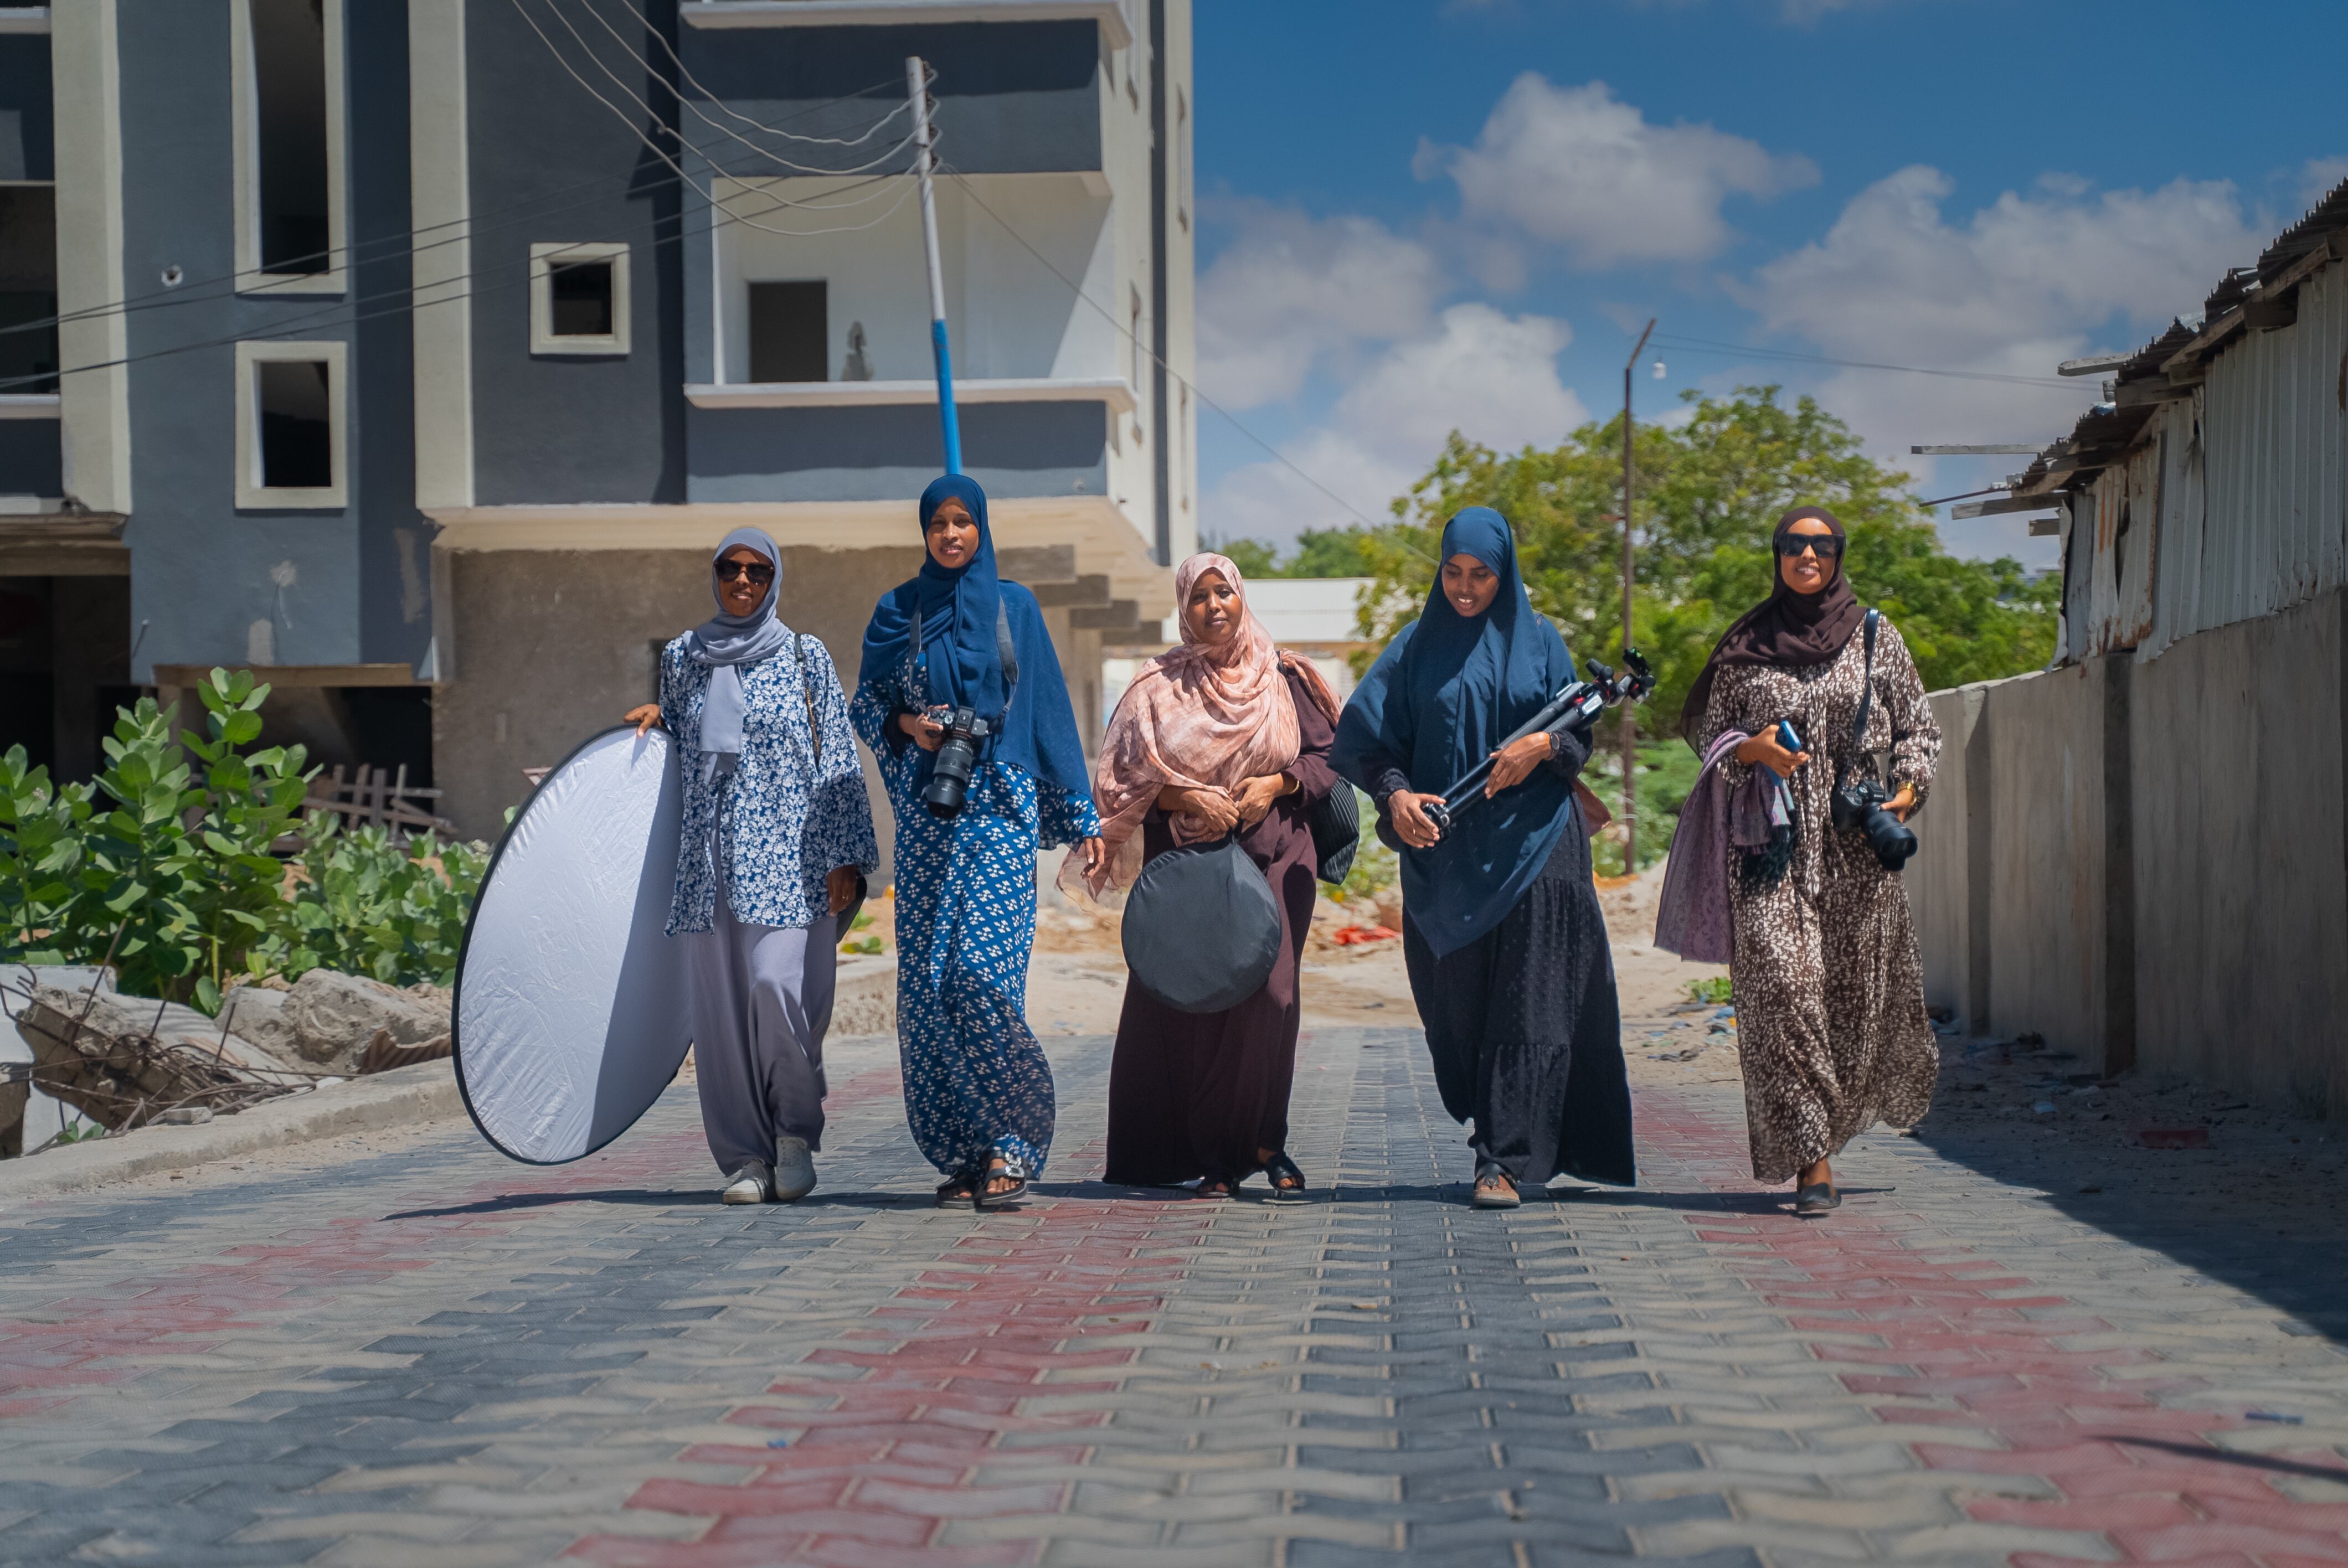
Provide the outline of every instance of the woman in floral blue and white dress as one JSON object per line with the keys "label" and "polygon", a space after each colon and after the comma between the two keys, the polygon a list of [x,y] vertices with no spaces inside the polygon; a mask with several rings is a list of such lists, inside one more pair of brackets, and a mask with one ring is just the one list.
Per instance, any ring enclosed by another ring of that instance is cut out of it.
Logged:
{"label": "woman in floral blue and white dress", "polygon": [[731,532],[714,555],[712,589],[720,613],[664,647],[658,701],[626,715],[640,730],[662,723],[681,743],[684,807],[669,934],[687,941],[696,1075],[708,1146],[726,1179],[726,1203],[791,1201],[812,1190],[824,1122],[822,1046],[831,1010],[840,920],[879,864],[876,838],[841,685],[822,641],[796,632],[779,620],[779,550],[761,529]]}
{"label": "woman in floral blue and white dress", "polygon": [[[1025,1017],[1025,982],[1035,935],[1036,857],[1040,848],[1081,841],[1088,866],[1103,856],[1089,774],[1060,668],[1032,591],[997,577],[983,491],[966,477],[949,475],[931,484],[919,503],[926,558],[919,575],[881,598],[868,628],[851,717],[879,763],[896,820],[894,863],[901,1050],[909,1122],[920,1152],[948,1177],[937,1189],[940,1206],[988,1207],[1014,1200],[1043,1170],[1053,1137],[1056,1108],[1049,1064]],[[996,732],[976,762],[963,810],[951,819],[934,816],[922,800],[943,733],[930,712],[938,704],[973,708]],[[1010,680],[1000,653],[1007,638],[1017,670]]]}

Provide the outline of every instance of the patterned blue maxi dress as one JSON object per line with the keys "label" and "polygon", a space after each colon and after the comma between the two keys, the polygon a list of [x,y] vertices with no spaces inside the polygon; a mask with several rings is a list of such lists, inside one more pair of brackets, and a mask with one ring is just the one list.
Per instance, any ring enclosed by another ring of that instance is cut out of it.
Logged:
{"label": "patterned blue maxi dress", "polygon": [[982,1173],[997,1154],[1042,1174],[1056,1121],[1055,1091],[1048,1061],[1025,1017],[1025,986],[1035,930],[1037,853],[1099,834],[1098,817],[1089,795],[1066,792],[1013,765],[985,760],[975,768],[963,811],[952,820],[936,818],[919,799],[927,772],[917,767],[917,750],[894,723],[897,713],[929,707],[926,671],[911,657],[880,678],[867,670],[850,707],[854,727],[877,758],[896,820],[894,872],[900,1041],[909,1123],[921,1153],[948,1176]]}

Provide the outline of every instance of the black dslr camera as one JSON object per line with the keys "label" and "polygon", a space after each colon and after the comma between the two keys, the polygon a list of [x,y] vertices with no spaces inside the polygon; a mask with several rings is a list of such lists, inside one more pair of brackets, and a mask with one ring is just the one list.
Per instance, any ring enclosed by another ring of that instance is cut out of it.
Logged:
{"label": "black dslr camera", "polygon": [[1898,874],[1920,846],[1916,834],[1883,808],[1890,792],[1873,778],[1860,778],[1840,784],[1831,794],[1831,815],[1834,827],[1863,831],[1879,863],[1885,869]]}
{"label": "black dslr camera", "polygon": [[981,747],[995,731],[970,707],[939,707],[930,710],[926,716],[946,732],[935,755],[932,774],[922,793],[922,800],[933,815],[950,820],[962,812]]}

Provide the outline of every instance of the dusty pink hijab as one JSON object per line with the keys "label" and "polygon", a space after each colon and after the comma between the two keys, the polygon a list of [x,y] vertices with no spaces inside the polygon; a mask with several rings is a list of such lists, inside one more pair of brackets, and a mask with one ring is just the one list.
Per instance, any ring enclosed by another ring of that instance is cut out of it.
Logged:
{"label": "dusty pink hijab", "polygon": [[[1141,867],[1141,825],[1164,787],[1234,789],[1247,778],[1280,773],[1296,762],[1302,745],[1297,715],[1283,671],[1295,671],[1313,702],[1334,723],[1341,705],[1311,661],[1280,650],[1246,604],[1246,586],[1235,563],[1217,553],[1199,553],[1183,561],[1176,575],[1175,598],[1183,642],[1148,662],[1124,693],[1102,743],[1093,789],[1108,852],[1101,874],[1086,881],[1090,892],[1128,886]],[[1200,578],[1210,571],[1219,574],[1241,598],[1241,614],[1235,635],[1216,648],[1199,641],[1181,612]],[[1210,836],[1204,822],[1187,812],[1169,819],[1175,842],[1186,845]]]}

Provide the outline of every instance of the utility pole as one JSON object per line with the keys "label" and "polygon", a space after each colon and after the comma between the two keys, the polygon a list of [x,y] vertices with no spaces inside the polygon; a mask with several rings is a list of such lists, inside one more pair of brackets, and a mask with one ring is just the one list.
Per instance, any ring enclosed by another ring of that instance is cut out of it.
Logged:
{"label": "utility pole", "polygon": [[933,352],[946,473],[963,473],[958,415],[954,402],[941,258],[933,197],[933,139],[929,113],[926,66],[920,56],[909,56],[905,64],[912,115],[915,154],[913,170],[919,181],[920,206],[926,252]]}
{"label": "utility pole", "polygon": [[[1626,650],[1632,642],[1634,574],[1633,520],[1634,470],[1632,410],[1632,373],[1656,323],[1651,318],[1625,365],[1622,441],[1623,496],[1622,510],[1622,642]],[[1621,751],[1622,779],[1622,822],[1624,833],[1624,875],[1635,875],[1635,827],[1636,726],[1633,703],[1621,703]]]}

